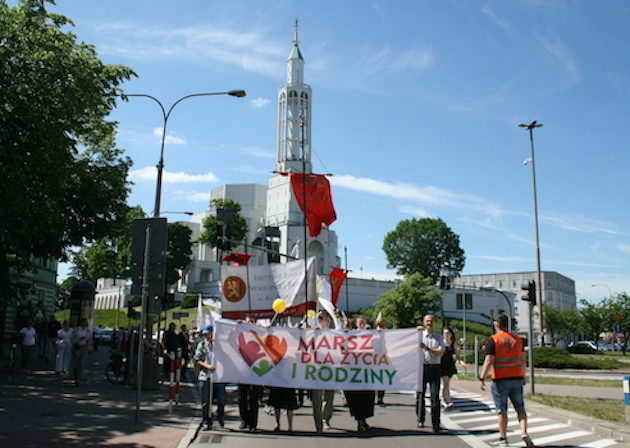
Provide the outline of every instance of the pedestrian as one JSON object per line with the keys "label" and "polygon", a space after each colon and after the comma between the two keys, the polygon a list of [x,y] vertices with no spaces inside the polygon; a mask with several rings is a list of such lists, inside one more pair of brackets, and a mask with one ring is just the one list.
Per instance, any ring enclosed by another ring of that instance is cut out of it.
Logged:
{"label": "pedestrian", "polygon": [[[367,418],[371,418],[374,414],[375,390],[347,390],[345,394],[350,413],[355,419],[357,423],[357,432],[363,432],[368,431],[370,427],[367,422]],[[355,320],[356,330],[360,331],[364,331],[368,329],[367,320],[364,316],[358,316]]]}
{"label": "pedestrian", "polygon": [[81,381],[85,363],[85,358],[88,352],[89,344],[92,339],[92,333],[88,326],[89,323],[87,318],[82,318],[80,322],[80,327],[74,330],[72,336],[72,343],[73,351],[72,356],[73,360],[74,380],[76,386],[80,386],[80,381]]}
{"label": "pedestrian", "polygon": [[[253,432],[257,431],[259,407],[259,400],[263,391],[262,386],[247,384],[238,384],[239,398],[239,413],[241,420],[240,429]],[[247,315],[244,321],[245,323],[256,324],[256,320],[252,315]]]}
{"label": "pedestrian", "polygon": [[188,330],[186,324],[181,324],[180,331],[177,336],[179,345],[181,349],[181,379],[185,381],[187,373],[190,354],[190,342]]}
{"label": "pedestrian", "polygon": [[31,321],[28,321],[25,327],[23,327],[20,331],[21,359],[21,365],[22,371],[27,372],[31,370],[32,359],[35,355],[35,348],[37,340],[37,332]]}
{"label": "pedestrian", "polygon": [[48,362],[48,317],[42,317],[37,323],[35,327],[37,334],[38,356],[40,359],[44,359]]}
{"label": "pedestrian", "polygon": [[72,355],[72,337],[73,329],[69,327],[69,322],[65,320],[61,329],[58,330],[55,344],[56,348],[56,359],[55,372],[58,374],[62,374],[67,375],[69,372]]}
{"label": "pedestrian", "polygon": [[508,331],[509,318],[501,313],[494,321],[494,328],[496,333],[489,338],[486,344],[486,355],[479,378],[481,390],[485,390],[485,378],[491,369],[493,381],[491,389],[493,399],[498,416],[499,432],[499,438],[491,443],[496,446],[509,446],[507,438],[508,414],[508,397],[516,412],[520,427],[522,440],[528,448],[534,447],[533,443],[527,432],[527,417],[524,405],[523,394],[523,387],[525,379],[525,368],[526,362],[522,339],[517,335]]}
{"label": "pedestrian", "polygon": [[445,347],[441,360],[442,392],[443,406],[448,409],[453,406],[453,405],[450,393],[450,383],[452,376],[456,374],[457,372],[455,364],[455,347],[454,343],[455,339],[455,335],[453,329],[449,327],[443,329],[444,348]]}
{"label": "pedestrian", "polygon": [[97,325],[93,330],[93,347],[94,351],[98,351],[99,344],[102,342],[101,340],[103,332],[103,327],[102,329],[101,325]]}
{"label": "pedestrian", "polygon": [[277,387],[270,387],[270,391],[268,403],[273,407],[275,412],[276,426],[274,429],[275,433],[281,431],[281,425],[280,421],[283,408],[286,412],[288,425],[288,431],[290,434],[293,430],[293,412],[299,408],[295,389],[291,388]]}
{"label": "pedestrian", "polygon": [[[226,396],[225,383],[213,383],[213,373],[216,369],[213,357],[213,327],[210,325],[205,325],[201,332],[203,339],[197,346],[193,359],[196,365],[200,367],[198,378],[200,390],[202,407],[202,425],[204,425],[204,430],[211,430],[213,422],[212,403],[212,396],[217,400],[217,415],[220,427],[224,427],[224,412],[226,400]],[[213,394],[211,395],[211,386]]]}
{"label": "pedestrian", "polygon": [[[317,432],[321,432],[325,429],[331,429],[330,421],[332,417],[334,400],[334,390],[322,390],[316,389],[311,391],[311,398],[313,410],[313,414],[316,430]],[[325,311],[320,311],[317,317],[318,326],[315,328],[325,330],[331,327],[332,320],[330,315]]]}
{"label": "pedestrian", "polygon": [[[376,326],[376,330],[381,331],[386,329],[387,327],[387,323],[384,317],[380,316],[380,312],[379,314],[380,317],[377,317],[377,321],[375,322]],[[385,405],[384,401],[385,391],[383,390],[378,390],[377,393],[377,404],[382,407],[386,406]]]}
{"label": "pedestrian", "polygon": [[164,376],[166,378],[168,378],[170,373],[170,360],[176,357],[180,348],[180,342],[178,336],[175,331],[176,329],[176,324],[172,322],[168,326],[168,330],[164,331],[161,343],[163,354],[164,364],[163,362]]}
{"label": "pedestrian", "polygon": [[51,315],[48,325],[48,344],[52,345],[54,354],[53,359],[56,360],[57,348],[56,343],[58,332],[62,327],[62,324],[58,321],[54,315]]}
{"label": "pedestrian", "polygon": [[418,427],[424,426],[426,409],[424,397],[426,392],[427,383],[430,389],[431,417],[433,432],[437,434],[442,431],[440,416],[440,400],[441,358],[444,352],[444,342],[442,334],[435,332],[433,328],[435,320],[434,315],[428,314],[423,319],[423,325],[417,328],[422,331],[422,341],[420,346],[423,350],[424,361],[422,386],[420,394],[417,394],[416,407],[416,412],[418,416]]}

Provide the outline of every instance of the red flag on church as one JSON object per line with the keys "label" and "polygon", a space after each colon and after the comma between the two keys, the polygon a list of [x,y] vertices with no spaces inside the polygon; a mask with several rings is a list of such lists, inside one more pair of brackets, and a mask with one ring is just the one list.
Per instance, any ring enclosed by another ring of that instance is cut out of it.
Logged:
{"label": "red flag on church", "polygon": [[238,253],[234,252],[227,255],[223,258],[223,261],[228,262],[232,262],[237,266],[247,265],[249,260],[253,255],[244,253]]}
{"label": "red flag on church", "polygon": [[[321,230],[322,224],[329,226],[336,220],[336,214],[333,205],[329,182],[325,175],[294,173],[290,173],[290,179],[294,195],[300,208],[304,212],[306,201],[306,219],[311,237],[319,236]],[[303,191],[306,186],[306,192]]]}
{"label": "red flag on church", "polygon": [[333,267],[329,275],[329,279],[331,286],[331,301],[336,307],[337,303],[339,294],[342,285],[347,276],[348,270],[336,267]]}

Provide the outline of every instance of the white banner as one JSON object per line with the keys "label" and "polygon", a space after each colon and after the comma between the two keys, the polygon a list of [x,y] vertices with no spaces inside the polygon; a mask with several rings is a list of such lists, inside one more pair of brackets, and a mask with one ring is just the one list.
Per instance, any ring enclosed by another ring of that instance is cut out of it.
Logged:
{"label": "white banner", "polygon": [[239,383],[307,389],[360,390],[417,390],[422,380],[422,355],[419,347],[421,332],[415,329],[351,331],[308,329],[296,329],[280,327],[265,328],[255,325],[222,319],[216,322],[214,352],[216,367],[215,382]]}
{"label": "white banner", "polygon": [[309,257],[308,264],[308,304],[305,300],[305,288],[304,284],[305,272],[304,260],[297,260],[282,264],[278,263],[260,266],[237,266],[227,265],[221,266],[222,312],[223,317],[234,319],[242,319],[247,314],[251,314],[256,317],[271,317],[275,314],[272,309],[272,302],[278,298],[283,298],[288,308],[281,316],[302,314],[309,308],[315,309],[317,298],[316,292],[315,257]]}

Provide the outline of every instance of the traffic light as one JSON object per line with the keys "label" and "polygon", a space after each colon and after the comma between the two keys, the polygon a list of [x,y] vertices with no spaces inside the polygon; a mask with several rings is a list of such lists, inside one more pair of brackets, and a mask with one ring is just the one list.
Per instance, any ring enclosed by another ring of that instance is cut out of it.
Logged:
{"label": "traffic light", "polygon": [[530,302],[532,306],[535,306],[537,302],[536,286],[536,282],[534,280],[530,280],[527,284],[523,284],[521,288],[523,290],[527,291],[527,295],[522,297],[522,300]]}
{"label": "traffic light", "polygon": [[[167,220],[164,218],[144,218],[140,219],[134,219],[133,223],[132,240],[132,289],[131,291],[133,295],[142,295],[146,238],[147,227],[150,227],[150,245],[148,253],[149,257],[148,270],[148,297],[162,297],[165,291],[166,261],[168,237]],[[152,304],[148,304],[150,309]]]}

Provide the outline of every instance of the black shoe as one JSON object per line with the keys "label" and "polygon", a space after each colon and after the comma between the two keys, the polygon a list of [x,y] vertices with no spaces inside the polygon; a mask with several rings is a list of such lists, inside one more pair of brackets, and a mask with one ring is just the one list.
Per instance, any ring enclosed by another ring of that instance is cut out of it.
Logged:
{"label": "black shoe", "polygon": [[433,432],[436,434],[438,434],[444,430],[444,429],[439,426],[435,427],[433,427]]}
{"label": "black shoe", "polygon": [[246,423],[242,422],[239,427],[240,430],[244,430],[248,428],[248,425]]}
{"label": "black shoe", "polygon": [[219,426],[222,428],[224,428],[225,424],[223,419],[221,419],[223,418],[219,419]]}

